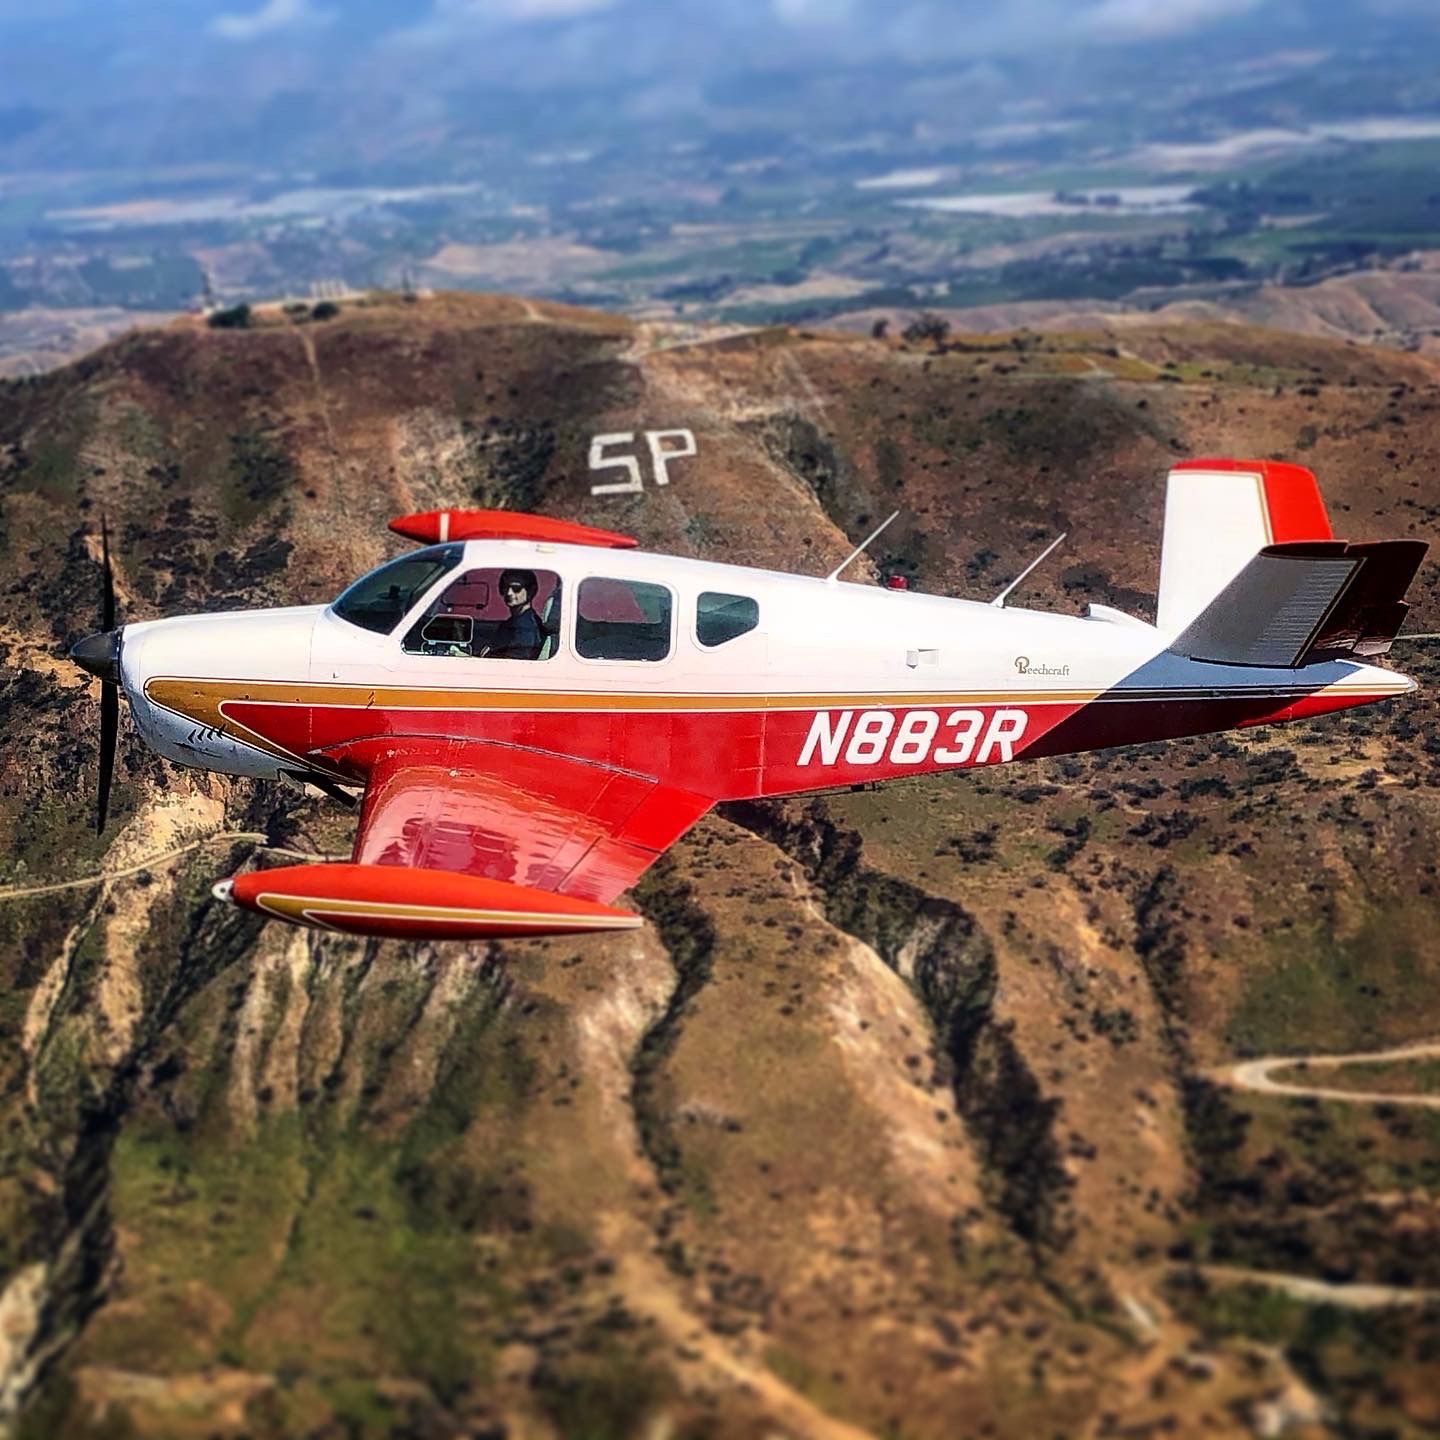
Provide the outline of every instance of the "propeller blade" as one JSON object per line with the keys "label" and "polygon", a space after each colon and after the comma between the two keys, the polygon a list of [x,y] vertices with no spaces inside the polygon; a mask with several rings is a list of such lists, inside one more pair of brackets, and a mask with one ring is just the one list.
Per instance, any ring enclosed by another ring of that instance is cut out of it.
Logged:
{"label": "propeller blade", "polygon": [[119,715],[119,662],[120,638],[116,630],[116,597],[106,518],[102,513],[102,633],[83,640],[72,649],[72,659],[101,678],[100,711],[100,745],[96,834],[103,833],[107,818],[118,739]]}
{"label": "propeller blade", "polygon": [[100,701],[100,746],[98,791],[97,834],[103,833],[108,813],[109,798],[118,737],[119,705],[118,687],[112,683],[102,683]]}
{"label": "propeller blade", "polygon": [[113,630],[115,626],[116,600],[108,540],[108,526],[102,514],[102,621],[101,630],[107,632]]}

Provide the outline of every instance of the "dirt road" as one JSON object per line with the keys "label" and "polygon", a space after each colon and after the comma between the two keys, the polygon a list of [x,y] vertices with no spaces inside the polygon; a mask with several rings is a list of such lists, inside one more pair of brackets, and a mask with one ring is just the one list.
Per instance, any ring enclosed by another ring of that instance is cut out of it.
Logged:
{"label": "dirt road", "polygon": [[1367,1104],[1384,1103],[1440,1109],[1440,1095],[1406,1094],[1378,1091],[1361,1091],[1277,1081],[1271,1078],[1272,1071],[1293,1069],[1303,1065],[1312,1070],[1334,1070],[1352,1064],[1389,1063],[1440,1057],[1440,1041],[1424,1041],[1383,1051],[1356,1054],[1268,1057],[1221,1067],[1210,1074],[1212,1080],[1232,1088],[1263,1094]]}
{"label": "dirt road", "polygon": [[[1337,1055],[1284,1056],[1245,1061],[1217,1068],[1208,1077],[1217,1083],[1256,1094],[1368,1104],[1394,1104],[1440,1109],[1440,1095],[1416,1095],[1343,1089],[1278,1081],[1270,1078],[1274,1070],[1291,1070],[1302,1065],[1317,1071],[1335,1070],[1348,1065],[1440,1058],[1440,1041],[1423,1041],[1383,1051]],[[1224,1266],[1205,1266],[1200,1269],[1208,1280],[1222,1284],[1262,1284],[1307,1303],[1324,1303],[1357,1310],[1440,1303],[1440,1291],[1361,1283],[1332,1283],[1301,1275]]]}

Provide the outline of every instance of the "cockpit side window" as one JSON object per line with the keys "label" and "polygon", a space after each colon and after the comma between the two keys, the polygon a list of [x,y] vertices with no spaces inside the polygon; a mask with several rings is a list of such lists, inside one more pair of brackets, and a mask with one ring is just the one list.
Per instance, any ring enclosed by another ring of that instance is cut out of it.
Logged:
{"label": "cockpit side window", "polygon": [[701,645],[710,648],[716,647],[747,633],[758,626],[759,608],[754,598],[718,592],[703,592],[698,596],[696,616],[696,637]]}
{"label": "cockpit side window", "polygon": [[558,574],[521,567],[471,569],[449,583],[404,635],[403,650],[414,655],[531,660],[546,660],[555,653],[560,630],[562,587]]}
{"label": "cockpit side window", "polygon": [[659,662],[670,654],[673,602],[672,592],[665,586],[637,580],[589,577],[579,584],[575,640],[576,651],[582,658]]}
{"label": "cockpit side window", "polygon": [[456,543],[429,547],[400,557],[377,568],[349,586],[333,604],[332,611],[343,620],[375,633],[388,634],[399,624],[415,602],[442,575],[461,563],[465,545]]}

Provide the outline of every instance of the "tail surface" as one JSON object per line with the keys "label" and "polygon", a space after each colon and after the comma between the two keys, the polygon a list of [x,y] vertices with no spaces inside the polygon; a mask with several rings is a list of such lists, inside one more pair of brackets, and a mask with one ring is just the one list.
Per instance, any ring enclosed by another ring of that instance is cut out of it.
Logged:
{"label": "tail surface", "polygon": [[1235,664],[1293,669],[1322,660],[1368,658],[1387,652],[1409,608],[1402,598],[1427,549],[1424,542],[1403,539],[1359,544],[1340,541],[1278,544],[1262,548],[1170,645],[1170,650],[1188,658]]}
{"label": "tail surface", "polygon": [[1259,552],[1267,546],[1306,541],[1332,541],[1333,535],[1314,475],[1303,467],[1283,462],[1201,458],[1174,466],[1168,477],[1156,627],[1170,634],[1179,634],[1209,606]]}
{"label": "tail surface", "polygon": [[1428,547],[1416,539],[1353,543],[1334,539],[1313,473],[1302,467],[1275,461],[1206,460],[1188,461],[1171,469],[1168,482],[1157,627],[1174,636],[1168,649],[1187,658],[1242,665],[1293,668],[1324,659],[1370,657],[1387,652],[1409,609],[1403,597]]}

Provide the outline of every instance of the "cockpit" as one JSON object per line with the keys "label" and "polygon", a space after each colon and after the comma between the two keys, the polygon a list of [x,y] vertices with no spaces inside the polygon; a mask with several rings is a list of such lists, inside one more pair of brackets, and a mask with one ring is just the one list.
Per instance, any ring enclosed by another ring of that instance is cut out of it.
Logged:
{"label": "cockpit", "polygon": [[374,633],[388,634],[401,622],[419,596],[423,594],[443,575],[461,564],[465,548],[463,542],[428,547],[399,557],[376,568],[349,586],[332,605],[332,611],[340,618]]}
{"label": "cockpit", "polygon": [[[559,646],[562,582],[557,573],[522,566],[469,568],[446,584],[405,631],[400,645],[410,655],[530,660],[548,660]],[[332,606],[337,617],[378,633],[391,634],[441,577],[458,568],[465,555],[463,543],[432,546],[383,565],[349,587]]]}
{"label": "cockpit", "polygon": [[[348,587],[330,608],[337,618],[378,634],[395,636],[406,655],[544,661],[556,656],[564,642],[574,660],[663,663],[672,653],[677,640],[677,593],[670,585],[637,578],[571,572],[568,584],[558,572],[529,565],[464,565],[466,544],[453,542],[427,547],[385,563]],[[700,650],[711,651],[755,630],[759,622],[759,607],[751,596],[705,591],[692,599],[691,633]]]}
{"label": "cockpit", "polygon": [[562,582],[554,572],[523,567],[486,567],[472,568],[449,583],[407,630],[401,646],[409,654],[528,660],[548,660],[555,652],[559,641]]}

